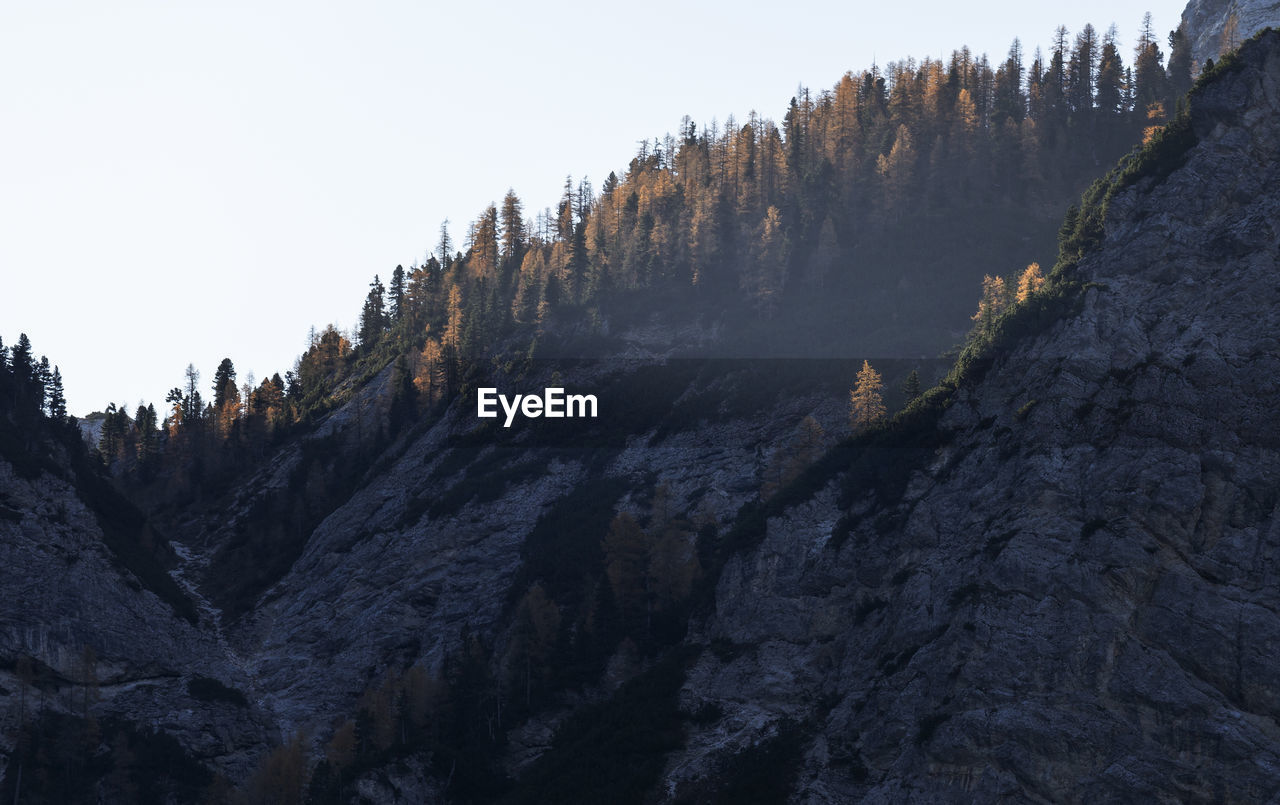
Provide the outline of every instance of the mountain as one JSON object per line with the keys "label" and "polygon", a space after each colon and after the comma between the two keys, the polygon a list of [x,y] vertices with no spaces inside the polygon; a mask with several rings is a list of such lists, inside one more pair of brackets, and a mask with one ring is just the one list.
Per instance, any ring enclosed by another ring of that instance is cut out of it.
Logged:
{"label": "mountain", "polygon": [[[1277,140],[1280,136],[1280,33],[1264,34],[1201,78],[1182,114],[1086,193],[1060,230],[1060,258],[1043,287],[980,323],[956,362],[881,362],[895,419],[849,435],[849,389],[862,360],[724,358],[726,340],[772,320],[703,315],[682,291],[636,289],[629,309],[544,317],[533,348],[511,328],[440,397],[398,357],[367,347],[343,375],[343,335],[325,332],[300,364],[306,399],[327,399],[269,438],[218,441],[170,422],[169,464],[149,464],[141,445],[120,440],[114,478],[86,453],[70,424],[16,413],[0,417],[0,789],[10,801],[685,801],[1262,800],[1276,790],[1280,749],[1273,645],[1280,635],[1277,404]],[[597,418],[479,420],[477,387],[512,393],[559,387],[598,398]],[[911,403],[895,388],[914,368],[931,389]],[[194,380],[171,414],[203,421]],[[659,161],[634,173],[658,187],[673,174]],[[380,291],[369,296],[370,346],[383,318]],[[486,306],[469,321],[449,322],[479,332]],[[803,317],[800,296],[778,315]]]}
{"label": "mountain", "polygon": [[1280,27],[1280,3],[1273,0],[1191,0],[1182,14],[1182,22],[1186,27],[1192,44],[1191,53],[1195,64],[1202,66],[1210,59],[1217,59],[1222,53],[1231,49],[1268,27]]}
{"label": "mountain", "polygon": [[1276,149],[1280,136],[1280,34],[1269,32],[1224,63],[1192,94],[1190,117],[1144,155],[1096,186],[1081,219],[1095,215],[1099,228],[1065,274],[1075,289],[1061,319],[1009,339],[971,366],[937,404],[936,449],[915,456],[900,449],[874,461],[912,461],[901,482],[885,491],[876,475],[838,477],[769,523],[760,546],[729,561],[717,587],[715,613],[699,628],[699,640],[714,648],[699,655],[679,696],[687,712],[713,711],[717,718],[693,731],[663,768],[667,792],[699,791],[739,753],[771,748],[803,801],[1264,801],[1277,791],[1280,709],[1273,654],[1280,631],[1276,579],[1280,547],[1280,443],[1276,437],[1280,366],[1275,336],[1279,306]]}

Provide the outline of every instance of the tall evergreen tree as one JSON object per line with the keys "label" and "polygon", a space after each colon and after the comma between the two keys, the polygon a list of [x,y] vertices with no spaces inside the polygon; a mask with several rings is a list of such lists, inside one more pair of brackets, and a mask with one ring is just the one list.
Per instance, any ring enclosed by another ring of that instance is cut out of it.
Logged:
{"label": "tall evergreen tree", "polygon": [[16,383],[25,395],[36,376],[37,366],[34,360],[33,352],[30,340],[25,333],[20,333],[18,341],[12,349],[10,368]]}
{"label": "tall evergreen tree", "polygon": [[439,231],[439,237],[437,247],[437,252],[442,269],[447,269],[452,265],[453,259],[453,243],[448,230],[449,221],[447,218],[442,221]]}
{"label": "tall evergreen tree", "polygon": [[1006,119],[1011,119],[1016,123],[1020,123],[1026,115],[1026,98],[1022,90],[1024,68],[1021,42],[1015,38],[1006,59],[998,70],[995,80],[995,118],[999,123]]}
{"label": "tall evergreen tree", "polygon": [[1161,121],[1166,110],[1162,107],[1167,95],[1167,78],[1163,64],[1163,54],[1154,38],[1152,30],[1151,16],[1148,12],[1144,17],[1140,36],[1136,49],[1134,65],[1135,97],[1135,111],[1153,121]]}
{"label": "tall evergreen tree", "polygon": [[385,288],[381,282],[379,276],[375,274],[365,301],[360,318],[359,339],[361,347],[365,349],[371,349],[381,338],[387,327],[388,320],[386,312]]}
{"label": "tall evergreen tree", "polygon": [[1187,94],[1193,84],[1191,44],[1186,32],[1186,26],[1183,22],[1178,28],[1170,32],[1168,39],[1170,50],[1168,66],[1169,90],[1172,98],[1168,108],[1173,109],[1177,101]]}
{"label": "tall evergreen tree", "polygon": [[1117,31],[1113,24],[1104,37],[1098,63],[1096,100],[1098,111],[1104,120],[1116,120],[1126,111],[1124,93],[1124,67],[1117,46]]}
{"label": "tall evergreen tree", "polygon": [[1098,39],[1096,31],[1091,24],[1086,24],[1077,36],[1070,58],[1068,76],[1068,102],[1073,111],[1082,118],[1091,118],[1094,106],[1094,85],[1096,65],[1098,58]]}
{"label": "tall evergreen tree", "polygon": [[1069,108],[1067,84],[1067,29],[1062,25],[1055,30],[1054,45],[1043,80],[1044,117],[1051,127],[1059,127],[1065,123]]}
{"label": "tall evergreen tree", "polygon": [[204,403],[198,388],[200,374],[193,364],[189,364],[185,371],[185,387],[179,391],[181,406],[181,420],[184,426],[189,429],[198,427],[204,418]]}
{"label": "tall evergreen tree", "polygon": [[236,393],[236,373],[233,363],[230,358],[223,358],[216,370],[212,385],[214,393],[213,405],[216,410],[221,410],[231,394]]}
{"label": "tall evergreen tree", "polygon": [[392,324],[398,323],[403,315],[406,292],[406,272],[402,265],[398,264],[393,271],[388,289],[390,309],[389,319]]}
{"label": "tall evergreen tree", "polygon": [[908,403],[913,401],[921,395],[921,386],[918,371],[913,369],[904,382],[902,390],[905,398]]}
{"label": "tall evergreen tree", "polygon": [[67,415],[66,402],[63,385],[63,380],[59,368],[55,365],[52,373],[48,398],[49,415],[56,421],[61,422],[65,420]]}
{"label": "tall evergreen tree", "polygon": [[513,189],[509,189],[504,197],[500,216],[501,234],[501,256],[504,282],[508,284],[522,263],[525,249],[526,236],[522,205],[520,200]]}

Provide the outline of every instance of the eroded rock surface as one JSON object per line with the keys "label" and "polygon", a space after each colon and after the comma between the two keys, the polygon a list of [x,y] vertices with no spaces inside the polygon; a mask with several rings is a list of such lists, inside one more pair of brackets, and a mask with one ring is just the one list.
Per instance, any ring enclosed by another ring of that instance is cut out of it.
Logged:
{"label": "eroded rock surface", "polygon": [[[705,652],[681,691],[686,711],[715,706],[723,717],[697,731],[667,766],[666,791],[690,790],[725,767],[725,756],[774,738],[790,722],[807,728],[794,795],[796,801],[959,802],[1001,800],[1269,802],[1280,783],[1280,498],[1280,280],[1280,198],[1280,33],[1244,51],[1241,63],[1193,101],[1193,125],[1199,141],[1168,179],[1144,178],[1111,201],[1103,246],[1078,266],[1087,289],[1081,311],[1001,356],[979,384],[960,391],[940,423],[953,436],[892,500],[863,493],[849,511],[836,506],[835,485],[771,522],[762,545],[726,566],[703,638],[736,649]],[[849,513],[853,530],[838,546],[825,526]]]}

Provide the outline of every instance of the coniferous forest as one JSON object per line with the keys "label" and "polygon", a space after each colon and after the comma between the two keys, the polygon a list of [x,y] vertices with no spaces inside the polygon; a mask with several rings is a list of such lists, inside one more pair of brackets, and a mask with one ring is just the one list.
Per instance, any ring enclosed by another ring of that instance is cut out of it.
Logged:
{"label": "coniferous forest", "polygon": [[1030,262],[1053,263],[1061,219],[1089,183],[1173,116],[1192,81],[1189,47],[1180,29],[1167,35],[1168,61],[1147,16],[1130,59],[1117,49],[1115,27],[1102,34],[1090,24],[1074,36],[1059,26],[1050,53],[1025,54],[1017,40],[997,64],[962,47],[945,61],[909,59],[846,74],[829,90],[802,89],[788,102],[780,124],[757,115],[702,126],[686,117],[677,133],[643,144],[620,176],[613,172],[598,185],[567,179],[557,209],[530,213],[513,191],[481,212],[456,244],[446,228],[421,265],[394,267],[373,277],[353,332],[327,326],[310,334],[309,346],[292,369],[250,385],[225,358],[208,380],[191,365],[158,409],[108,405],[101,433],[103,460],[130,468],[144,480],[166,459],[175,469],[255,456],[272,436],[329,409],[352,383],[394,363],[399,397],[392,424],[457,393],[476,370],[494,356],[589,356],[607,352],[609,332],[638,317],[660,314],[669,322],[691,320],[726,330],[711,351],[724,356],[932,358],[963,342],[987,275],[1017,277]]}

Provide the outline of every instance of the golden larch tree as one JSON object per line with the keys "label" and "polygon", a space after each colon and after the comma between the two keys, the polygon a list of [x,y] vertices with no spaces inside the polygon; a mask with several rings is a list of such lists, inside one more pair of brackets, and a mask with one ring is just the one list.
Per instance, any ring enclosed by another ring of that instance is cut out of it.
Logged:
{"label": "golden larch tree", "polygon": [[1004,278],[997,276],[985,275],[983,281],[983,291],[977,312],[971,317],[976,323],[976,332],[985,333],[989,331],[998,317],[1005,311],[1008,305],[1008,295]]}
{"label": "golden larch tree", "polygon": [[1034,262],[1027,266],[1020,277],[1015,299],[1019,302],[1024,302],[1033,294],[1039,291],[1045,283],[1045,278],[1038,263]]}
{"label": "golden larch tree", "polygon": [[850,393],[850,425],[853,431],[859,432],[882,421],[886,415],[886,407],[883,400],[883,382],[880,373],[873,369],[868,360],[864,360],[863,366],[858,374],[855,388]]}

